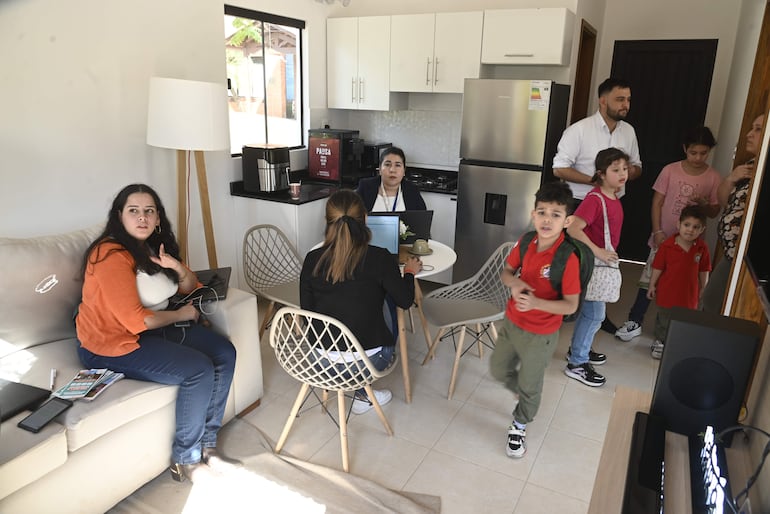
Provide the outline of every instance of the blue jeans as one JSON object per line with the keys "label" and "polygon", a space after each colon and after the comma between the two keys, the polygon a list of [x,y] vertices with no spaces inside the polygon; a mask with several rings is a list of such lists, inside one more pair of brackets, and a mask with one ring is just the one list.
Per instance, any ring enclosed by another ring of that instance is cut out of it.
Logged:
{"label": "blue jeans", "polygon": [[601,326],[606,314],[606,304],[603,302],[584,300],[582,304],[576,320],[570,348],[572,352],[568,362],[573,365],[580,365],[589,361],[589,353],[595,335]]}
{"label": "blue jeans", "polygon": [[191,464],[200,462],[202,447],[216,447],[218,432],[220,428],[234,372],[236,352],[231,342],[219,334],[199,325],[193,325],[185,329],[169,327],[141,332],[138,342],[140,347],[125,355],[114,357],[96,355],[81,346],[78,351],[81,362],[88,368],[105,368],[124,373],[127,378],[179,386],[176,402],[176,430],[172,448],[172,461],[181,464]]}
{"label": "blue jeans", "polygon": [[[380,351],[370,356],[369,359],[374,367],[379,371],[383,371],[389,367],[395,358],[395,346],[383,346]],[[346,364],[337,364],[333,366],[343,375],[349,373],[348,369],[358,370],[368,375],[366,367],[362,361],[358,360],[354,365]],[[328,367],[330,363],[327,358],[318,358],[319,365],[324,368]],[[356,395],[367,397],[365,389],[362,388],[356,391]]]}

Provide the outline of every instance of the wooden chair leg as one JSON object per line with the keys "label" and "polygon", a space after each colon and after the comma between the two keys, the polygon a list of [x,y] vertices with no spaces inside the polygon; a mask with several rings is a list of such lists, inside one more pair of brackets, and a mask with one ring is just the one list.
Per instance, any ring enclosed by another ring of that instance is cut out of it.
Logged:
{"label": "wooden chair leg", "polygon": [[259,331],[259,340],[261,341],[264,333],[267,327],[270,322],[275,311],[275,302],[271,301],[268,306],[264,315],[263,320],[260,326]]}
{"label": "wooden chair leg", "polygon": [[372,386],[368,384],[364,386],[367,394],[371,402],[381,421],[389,436],[393,436],[393,431],[380,405],[377,400],[375,395],[371,387]]}
{"label": "wooden chair leg", "polygon": [[462,355],[463,347],[464,340],[466,331],[466,327],[462,326],[459,338],[457,345],[455,358],[448,393],[448,399],[452,399],[455,387],[457,373],[459,366],[460,359]]}
{"label": "wooden chair leg", "polygon": [[492,335],[492,338],[494,342],[496,342],[498,335],[495,324],[494,322],[490,322],[489,325],[489,329]]}
{"label": "wooden chair leg", "polygon": [[322,395],[322,401],[321,405],[323,414],[324,413],[328,413],[328,409],[327,405],[329,400],[329,394],[328,390],[323,390]]}
{"label": "wooden chair leg", "polygon": [[482,326],[482,324],[478,323],[480,324],[476,324],[476,331],[478,335],[477,344],[478,351],[479,357],[481,360],[483,357],[483,346],[484,346],[481,340]]}
{"label": "wooden chair leg", "polygon": [[349,456],[347,434],[347,426],[345,402],[344,391],[337,391],[340,440],[341,445],[343,469],[345,472],[349,472]]}
{"label": "wooden chair leg", "polygon": [[435,337],[429,346],[429,350],[422,364],[422,366],[426,364],[428,360],[434,358],[436,348],[441,338],[446,331],[446,327],[440,328]]}
{"label": "wooden chair leg", "polygon": [[310,387],[308,384],[303,384],[297,396],[294,404],[281,434],[275,448],[275,453],[279,453],[285,443],[291,428],[294,422],[305,397],[307,394]]}

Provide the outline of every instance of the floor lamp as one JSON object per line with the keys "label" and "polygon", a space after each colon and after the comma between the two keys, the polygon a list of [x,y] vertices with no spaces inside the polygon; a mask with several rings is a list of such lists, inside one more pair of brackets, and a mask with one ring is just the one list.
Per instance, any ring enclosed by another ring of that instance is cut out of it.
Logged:
{"label": "floor lamp", "polygon": [[187,155],[190,150],[194,156],[208,258],[210,268],[218,267],[203,151],[209,151],[229,149],[229,129],[226,90],[224,84],[155,77],[150,79],[147,133],[147,145],[177,150],[178,224],[177,234],[180,246],[180,258],[187,263]]}

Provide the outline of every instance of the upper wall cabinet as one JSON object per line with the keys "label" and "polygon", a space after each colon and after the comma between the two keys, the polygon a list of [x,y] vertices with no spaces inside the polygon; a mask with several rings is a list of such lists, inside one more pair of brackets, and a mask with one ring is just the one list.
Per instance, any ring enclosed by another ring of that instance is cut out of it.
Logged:
{"label": "upper wall cabinet", "polygon": [[483,11],[468,12],[404,15],[395,15],[391,17],[390,69],[390,90],[400,92],[434,92],[463,93],[464,78],[479,78]]}
{"label": "upper wall cabinet", "polygon": [[566,8],[543,8],[539,9],[509,9],[484,11],[484,23],[481,62],[487,64],[548,65],[567,65],[570,59],[574,22],[574,14]]}
{"label": "upper wall cabinet", "polygon": [[327,103],[329,108],[380,110],[389,110],[397,107],[391,100],[393,96],[389,91],[390,16],[373,16],[372,17],[334,18],[327,19]]}

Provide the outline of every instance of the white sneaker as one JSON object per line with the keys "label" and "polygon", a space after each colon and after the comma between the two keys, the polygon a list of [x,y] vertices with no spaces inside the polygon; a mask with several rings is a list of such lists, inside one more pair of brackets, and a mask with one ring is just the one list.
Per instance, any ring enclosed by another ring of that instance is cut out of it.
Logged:
{"label": "white sneaker", "polygon": [[[353,401],[352,410],[353,414],[362,414],[372,409],[373,405],[365,395],[359,395],[357,394]],[[384,389],[382,390],[373,390],[376,400],[380,406],[382,406],[390,402],[392,398],[392,394],[390,390]]]}
{"label": "white sneaker", "polygon": [[642,328],[640,324],[634,321],[629,320],[624,323],[622,327],[621,327],[615,332],[615,336],[623,341],[627,342],[638,336],[642,334]]}
{"label": "white sneaker", "polygon": [[664,350],[664,343],[659,340],[655,340],[651,346],[651,355],[653,359],[659,360],[662,358],[662,354]]}
{"label": "white sneaker", "polygon": [[522,458],[526,452],[526,428],[518,428],[513,422],[508,429],[508,434],[506,450],[507,456],[513,458]]}

